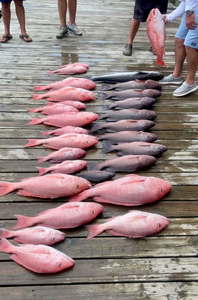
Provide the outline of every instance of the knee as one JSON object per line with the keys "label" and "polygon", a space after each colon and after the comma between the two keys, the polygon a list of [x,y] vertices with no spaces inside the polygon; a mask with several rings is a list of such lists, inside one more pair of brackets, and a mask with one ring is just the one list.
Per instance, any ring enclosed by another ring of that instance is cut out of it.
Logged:
{"label": "knee", "polygon": [[179,38],[176,38],[175,36],[175,46],[178,47],[184,47],[184,40]]}
{"label": "knee", "polygon": [[15,6],[19,8],[23,7],[23,2],[24,1],[14,0],[15,4]]}
{"label": "knee", "polygon": [[10,8],[10,3],[2,3],[2,10],[9,10]]}

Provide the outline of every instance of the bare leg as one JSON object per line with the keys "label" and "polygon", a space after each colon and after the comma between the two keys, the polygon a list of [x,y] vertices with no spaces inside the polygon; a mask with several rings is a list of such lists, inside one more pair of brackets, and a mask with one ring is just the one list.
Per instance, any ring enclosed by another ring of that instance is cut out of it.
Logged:
{"label": "bare leg", "polygon": [[66,21],[67,5],[67,0],[58,0],[58,8],[60,23],[61,26],[66,26]]}
{"label": "bare leg", "polygon": [[131,44],[132,44],[138,30],[140,25],[140,22],[136,20],[133,18],[131,22],[129,33],[128,40],[128,42],[126,43]]}
{"label": "bare leg", "polygon": [[76,14],[77,0],[68,0],[68,4],[69,16],[69,23],[73,24],[74,23],[75,23]]}
{"label": "bare leg", "polygon": [[[4,26],[4,36],[11,36],[10,31],[10,24],[11,16],[11,12],[10,8],[11,2],[9,3],[2,3],[2,14]],[[4,38],[0,38],[0,42],[3,42],[4,43],[8,41]]]}
{"label": "bare leg", "polygon": [[25,26],[25,12],[24,8],[23,3],[22,1],[14,0],[15,3],[16,13],[19,23],[21,31],[21,35],[19,36],[23,36],[23,40],[26,42],[31,42],[32,40],[27,34]]}
{"label": "bare leg", "polygon": [[181,77],[183,64],[186,57],[186,50],[184,44],[184,40],[177,38],[175,38],[175,65],[173,73],[173,77],[176,78],[177,78]]}
{"label": "bare leg", "polygon": [[186,81],[188,85],[192,85],[194,84],[195,76],[197,70],[198,64],[198,50],[193,48],[191,48],[187,46],[185,46],[187,58],[188,73],[187,76]]}

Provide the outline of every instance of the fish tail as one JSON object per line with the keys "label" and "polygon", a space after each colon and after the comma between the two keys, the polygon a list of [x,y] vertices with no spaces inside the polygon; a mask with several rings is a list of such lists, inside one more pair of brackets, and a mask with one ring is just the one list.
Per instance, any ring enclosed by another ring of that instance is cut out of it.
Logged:
{"label": "fish tail", "polygon": [[41,91],[46,90],[46,87],[44,86],[35,86],[34,90],[32,91]]}
{"label": "fish tail", "polygon": [[33,218],[31,218],[26,216],[20,215],[16,214],[18,215],[14,215],[17,219],[17,223],[11,228],[14,229],[18,229],[32,226],[33,224],[34,226],[34,221],[33,223],[31,219]]}
{"label": "fish tail", "polygon": [[11,253],[12,252],[12,248],[15,247],[6,239],[4,238],[0,240],[0,251],[7,253]]}
{"label": "fish tail", "polygon": [[105,110],[109,110],[111,107],[111,105],[102,105],[102,110],[104,111]]}
{"label": "fish tail", "polygon": [[98,235],[103,232],[103,229],[101,227],[103,226],[99,225],[95,224],[97,225],[87,225],[84,227],[88,230],[88,234],[86,239],[90,239]]}
{"label": "fish tail", "polygon": [[112,85],[102,85],[102,89],[103,91],[112,90],[113,89]]}
{"label": "fish tail", "polygon": [[108,94],[106,93],[99,93],[98,95],[98,99],[102,99],[103,100],[109,98]]}
{"label": "fish tail", "polygon": [[35,94],[33,94],[31,99],[29,100],[36,100],[40,99],[45,98],[44,94],[39,94],[41,95]]}
{"label": "fish tail", "polygon": [[40,176],[46,173],[47,173],[48,169],[49,168],[45,168],[39,167],[37,168],[39,172],[38,176],[39,175]]}
{"label": "fish tail", "polygon": [[28,110],[30,111],[28,112],[32,113],[39,112],[41,110],[39,109],[32,109],[34,108]]}
{"label": "fish tail", "polygon": [[24,144],[24,148],[29,147],[33,147],[41,144],[40,143],[38,140],[34,139],[28,139],[28,142],[25,146]]}
{"label": "fish tail", "polygon": [[161,65],[165,67],[166,69],[167,67],[167,66],[163,60],[164,59],[158,58],[157,57],[156,65]]}
{"label": "fish tail", "polygon": [[37,164],[39,164],[45,162],[47,159],[44,157],[37,157]]}
{"label": "fish tail", "polygon": [[43,122],[42,118],[34,118],[32,119],[31,120],[31,121],[27,123],[27,125],[31,125],[40,124]]}
{"label": "fish tail", "polygon": [[107,140],[103,140],[103,147],[101,153],[105,154],[106,153],[110,152],[114,149],[112,149],[112,144]]}
{"label": "fish tail", "polygon": [[91,126],[91,128],[89,132],[92,133],[98,131],[100,128],[100,124],[96,123],[92,123]]}
{"label": "fish tail", "polygon": [[41,135],[43,136],[48,135],[49,135],[53,132],[51,131],[44,131],[44,133],[43,131]]}
{"label": "fish tail", "polygon": [[15,190],[15,186],[14,183],[2,181],[0,181],[0,196],[6,195],[7,194]]}
{"label": "fish tail", "polygon": [[0,230],[0,239],[5,238],[10,238],[11,236],[11,234],[9,230],[2,228]]}

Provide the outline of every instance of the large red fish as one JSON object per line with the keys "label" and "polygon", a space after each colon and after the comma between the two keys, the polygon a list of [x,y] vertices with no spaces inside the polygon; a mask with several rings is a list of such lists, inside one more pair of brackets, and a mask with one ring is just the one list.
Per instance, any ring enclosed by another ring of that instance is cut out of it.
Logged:
{"label": "large red fish", "polygon": [[59,102],[51,106],[50,105],[46,105],[42,107],[29,109],[29,112],[32,113],[36,113],[38,112],[44,115],[51,115],[64,113],[71,112],[78,112],[80,111],[76,108],[72,106],[63,104]]}
{"label": "large red fish", "polygon": [[37,167],[37,168],[39,172],[39,176],[40,176],[47,173],[56,173],[71,174],[79,171],[87,166],[87,162],[83,160],[67,160],[69,161],[65,161],[59,164],[55,164],[47,168],[41,167]]}
{"label": "large red fish", "polygon": [[164,67],[168,67],[167,66],[163,60],[163,56],[165,55],[165,51],[164,49],[166,37],[165,27],[165,23],[161,14],[158,8],[153,8],[150,12],[150,13],[147,20],[147,34],[150,41],[150,43],[153,49],[157,56],[156,65],[163,65]]}
{"label": "large red fish", "polygon": [[64,127],[58,128],[54,130],[48,131],[46,131],[42,132],[42,135],[52,135],[57,136],[67,133],[74,133],[83,134],[87,134],[89,133],[88,130],[81,127],[70,126],[66,126]]}
{"label": "large red fish", "polygon": [[90,189],[82,192],[77,195],[72,196],[69,201],[82,201],[88,198],[92,197],[95,201],[120,205],[131,206],[135,206],[158,201],[163,197],[170,191],[172,187],[170,183],[166,181],[159,178],[134,175],[127,175],[123,177],[112,181],[108,181],[96,185]]}
{"label": "large red fish", "polygon": [[70,267],[74,265],[74,260],[65,254],[49,246],[43,245],[38,245],[24,244],[19,246],[15,246],[5,239],[0,239],[0,251],[7,253],[11,253],[13,254],[9,257],[13,260],[24,267],[34,272],[39,273],[54,273],[59,272],[65,269]]}

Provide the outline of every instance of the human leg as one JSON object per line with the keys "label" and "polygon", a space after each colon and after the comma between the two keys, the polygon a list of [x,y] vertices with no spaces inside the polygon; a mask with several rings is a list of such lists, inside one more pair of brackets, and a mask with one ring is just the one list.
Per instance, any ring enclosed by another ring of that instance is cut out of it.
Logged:
{"label": "human leg", "polygon": [[68,0],[69,19],[68,27],[69,31],[76,35],[81,36],[82,36],[82,34],[78,28],[75,21],[76,17],[77,4],[77,0]]}
{"label": "human leg", "polygon": [[56,36],[56,38],[61,39],[66,36],[68,35],[68,28],[66,24],[67,5],[67,0],[58,0],[58,9],[60,24],[59,32]]}
{"label": "human leg", "polygon": [[31,42],[32,40],[28,35],[26,31],[25,24],[25,10],[23,5],[23,1],[15,0],[14,0],[15,4],[16,13],[19,23],[21,31],[20,38],[24,40],[26,42]]}
{"label": "human leg", "polygon": [[0,37],[0,42],[2,43],[6,43],[8,40],[12,38],[12,37],[10,33],[10,26],[11,16],[11,12],[10,8],[11,2],[7,2],[9,3],[2,3],[2,11],[4,27],[4,33],[2,37],[1,39]]}
{"label": "human leg", "polygon": [[138,30],[140,25],[140,22],[137,20],[133,18],[131,21],[129,32],[127,44],[125,46],[123,51],[123,55],[127,56],[131,56],[132,54],[132,44]]}

